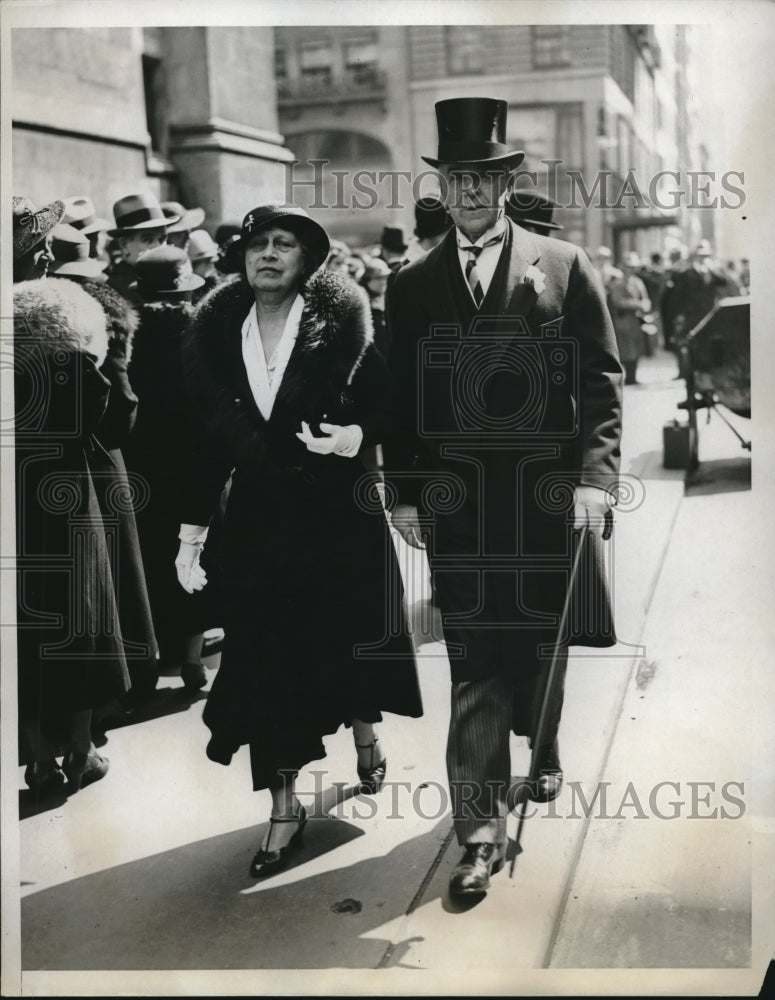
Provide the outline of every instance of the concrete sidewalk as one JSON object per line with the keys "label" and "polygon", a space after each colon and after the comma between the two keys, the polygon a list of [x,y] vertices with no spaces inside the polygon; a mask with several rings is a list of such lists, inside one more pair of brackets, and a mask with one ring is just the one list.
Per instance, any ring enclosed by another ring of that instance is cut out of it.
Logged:
{"label": "concrete sidewalk", "polygon": [[[520,969],[629,966],[635,962],[687,965],[685,949],[669,948],[647,920],[636,933],[652,934],[653,950],[627,950],[613,931],[630,911],[627,877],[636,850],[646,881],[663,862],[655,845],[669,824],[643,824],[647,845],[630,843],[633,822],[620,823],[613,857],[606,827],[570,813],[569,788],[553,806],[542,806],[525,825],[513,879],[504,870],[480,904],[463,908],[448,901],[445,884],[459,856],[448,815],[444,755],[449,707],[448,667],[442,643],[434,642],[432,623],[418,622],[419,666],[426,716],[419,721],[388,717],[382,728],[390,785],[377,797],[354,796],[355,756],[350,736],[344,730],[327,741],[328,757],[304,771],[298,785],[321,816],[309,823],[305,847],[288,871],[262,884],[249,879],[247,866],[264,833],[269,796],[252,794],[246,752],[225,769],[205,759],[201,701],[187,701],[176,678],[165,679],[152,714],[108,732],[109,776],[71,799],[22,820],[22,968],[29,970],[416,969],[456,976],[486,970],[498,977],[494,993],[516,986]],[[623,472],[633,477],[633,510],[617,515],[614,558],[619,646],[588,656],[579,648],[569,665],[561,740],[567,782],[587,792],[611,776],[640,782],[673,775],[667,733],[679,733],[703,754],[707,732],[738,721],[721,684],[726,657],[713,667],[718,692],[702,701],[702,730],[686,730],[687,698],[703,699],[702,670],[690,674],[698,686],[680,696],[666,683],[680,619],[671,620],[671,602],[686,589],[685,561],[706,521],[682,510],[684,472],[661,469],[661,429],[684,394],[683,383],[671,382],[672,360],[661,356],[642,365],[644,385],[626,388]],[[427,570],[403,544],[399,549],[413,612],[427,609]],[[736,868],[723,882],[729,889],[701,899],[716,914],[724,897],[743,915],[748,882]],[[721,754],[685,778],[731,780],[747,772]],[[694,885],[689,848],[678,839],[669,848],[673,883]],[[745,962],[745,918],[737,916],[725,938],[727,966]],[[736,512],[699,496],[694,503],[712,525]],[[740,570],[731,538],[717,550],[715,569]],[[720,609],[697,602],[680,610],[711,625]],[[630,716],[645,678],[655,676],[636,729]],[[525,741],[514,741],[515,772],[526,774],[529,761]],[[678,522],[681,552],[668,561],[670,578],[660,573]],[[593,876],[617,861],[603,897]],[[714,850],[737,849],[742,822]],[[605,932],[589,925],[599,916],[601,900],[610,916]],[[660,899],[653,896],[648,913],[653,921],[661,919]],[[661,759],[646,753],[657,739],[664,746]],[[661,617],[646,622],[653,601]],[[702,921],[693,926],[692,940],[703,935]],[[649,759],[649,767],[633,770],[633,762]]]}

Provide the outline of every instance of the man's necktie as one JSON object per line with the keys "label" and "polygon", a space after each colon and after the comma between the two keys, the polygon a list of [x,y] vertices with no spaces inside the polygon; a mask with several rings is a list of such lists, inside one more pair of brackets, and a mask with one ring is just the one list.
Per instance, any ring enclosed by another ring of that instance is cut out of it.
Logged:
{"label": "man's necktie", "polygon": [[476,263],[479,256],[483,249],[500,243],[503,239],[503,232],[487,240],[482,246],[468,245],[461,245],[461,249],[467,252],[469,255],[465,270],[465,275],[473,295],[476,307],[480,307],[484,297],[484,292],[478,274]]}

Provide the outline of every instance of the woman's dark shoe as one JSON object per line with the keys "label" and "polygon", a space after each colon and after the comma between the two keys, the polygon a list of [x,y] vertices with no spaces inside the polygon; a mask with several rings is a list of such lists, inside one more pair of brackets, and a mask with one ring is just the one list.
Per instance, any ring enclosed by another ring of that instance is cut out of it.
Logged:
{"label": "woman's dark shoe", "polygon": [[276,824],[294,822],[299,824],[298,828],[285,846],[275,850],[271,850],[271,828],[266,849],[261,848],[254,856],[250,868],[250,875],[254,878],[267,878],[283,870],[287,865],[290,855],[302,847],[304,830],[308,819],[305,808],[301,805],[298,816],[283,818],[270,817],[270,824]]}
{"label": "woman's dark shoe", "polygon": [[42,796],[62,787],[66,778],[55,759],[47,761],[35,761],[27,765],[24,774],[24,779],[29,789]]}
{"label": "woman's dark shoe", "polygon": [[206,668],[202,662],[196,663],[184,663],[181,667],[181,676],[185,688],[190,691],[196,691],[206,686],[207,682]]}
{"label": "woman's dark shoe", "polygon": [[356,748],[365,749],[370,747],[371,751],[369,766],[358,765],[357,771],[360,781],[359,792],[363,794],[377,794],[383,786],[386,774],[386,758],[375,764],[374,758],[375,754],[374,749],[379,739],[376,735],[370,744],[361,745],[356,743]]}
{"label": "woman's dark shoe", "polygon": [[73,792],[77,792],[81,788],[101,779],[107,774],[109,767],[109,759],[98,755],[93,748],[87,753],[76,751],[70,751],[66,753],[63,759],[62,769]]}

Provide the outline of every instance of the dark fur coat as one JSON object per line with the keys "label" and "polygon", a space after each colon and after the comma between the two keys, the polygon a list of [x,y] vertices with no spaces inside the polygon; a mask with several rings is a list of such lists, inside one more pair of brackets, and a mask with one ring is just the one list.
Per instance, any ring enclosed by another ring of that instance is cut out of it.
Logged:
{"label": "dark fur coat", "polygon": [[226,638],[222,663],[204,713],[213,734],[210,755],[226,763],[237,745],[251,743],[255,788],[270,784],[279,767],[297,767],[324,755],[320,737],[355,717],[376,720],[383,709],[413,716],[422,714],[413,653],[403,616],[401,582],[386,522],[373,485],[358,458],[312,454],[296,436],[302,421],[362,426],[365,446],[380,441],[388,415],[386,366],[374,347],[368,303],[363,292],[348,279],[325,271],[313,275],[302,292],[305,302],[297,339],[267,422],[253,399],[242,357],[242,324],[254,302],[253,292],[241,276],[215,289],[198,306],[186,344],[187,376],[195,405],[207,424],[198,451],[199,489],[192,489],[182,510],[184,522],[206,524],[223,481],[233,467],[232,487],[226,511],[224,555]]}
{"label": "dark fur coat", "polygon": [[[109,383],[98,371],[108,352],[105,314],[100,305],[75,283],[57,278],[19,283],[14,287],[17,549],[19,564],[18,646],[20,719],[30,721],[106,703],[127,689],[128,681],[109,556],[115,540],[108,537],[114,526],[104,523],[94,483],[104,454],[94,435],[107,404]],[[88,552],[88,558],[75,559],[77,551]]]}

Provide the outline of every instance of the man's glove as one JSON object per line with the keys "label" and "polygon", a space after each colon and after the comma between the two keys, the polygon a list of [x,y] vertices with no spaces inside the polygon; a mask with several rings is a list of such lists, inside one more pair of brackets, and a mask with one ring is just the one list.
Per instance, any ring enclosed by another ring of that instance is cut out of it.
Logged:
{"label": "man's glove", "polygon": [[612,494],[606,490],[598,487],[586,485],[578,485],[575,490],[574,515],[574,528],[579,529],[587,527],[604,540],[610,539],[613,531],[613,514],[612,507],[616,501]]}

